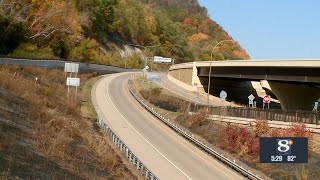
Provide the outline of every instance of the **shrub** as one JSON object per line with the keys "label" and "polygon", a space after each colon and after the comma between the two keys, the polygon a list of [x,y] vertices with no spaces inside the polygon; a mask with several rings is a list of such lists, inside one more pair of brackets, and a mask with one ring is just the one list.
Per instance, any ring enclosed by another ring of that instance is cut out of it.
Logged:
{"label": "shrub", "polygon": [[197,126],[201,126],[204,121],[205,123],[206,119],[206,113],[204,112],[197,112],[199,113],[192,114],[191,117],[191,121],[190,126],[192,127]]}
{"label": "shrub", "polygon": [[247,154],[250,155],[254,157],[258,157],[259,155],[260,149],[259,138],[257,138],[252,136],[248,138],[246,144],[246,145],[248,148]]}
{"label": "shrub", "polygon": [[259,137],[264,136],[270,131],[270,127],[267,121],[265,120],[256,120],[256,125],[254,129],[254,133],[255,137]]}
{"label": "shrub", "polygon": [[37,59],[37,58],[41,59],[45,59],[46,58],[51,59],[56,58],[51,48],[49,47],[40,48],[35,45],[29,43],[25,43],[23,44],[22,44],[10,54],[10,56],[15,57],[29,58],[33,58]]}
{"label": "shrub", "polygon": [[161,94],[162,90],[162,88],[158,87],[154,87],[156,88],[152,88],[151,91],[151,95],[154,96],[159,96]]}
{"label": "shrub", "polygon": [[238,134],[237,127],[233,125],[229,124],[224,128],[222,128],[220,134],[219,132],[220,137],[220,141],[219,142],[221,147],[224,149],[230,150],[232,152],[236,152],[237,148],[237,138]]}

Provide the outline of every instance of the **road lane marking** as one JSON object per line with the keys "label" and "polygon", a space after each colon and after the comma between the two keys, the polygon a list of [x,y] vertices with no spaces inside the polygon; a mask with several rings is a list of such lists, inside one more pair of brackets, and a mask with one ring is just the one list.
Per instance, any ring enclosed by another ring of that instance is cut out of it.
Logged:
{"label": "road lane marking", "polygon": [[[111,78],[107,84],[107,94],[110,101],[112,105],[120,115],[128,124],[139,136],[143,139],[155,150],[171,164],[177,169],[185,176],[189,179],[192,180],[192,178],[191,178],[178,167],[172,162],[163,154],[155,147],[144,137],[132,126],[129,122],[120,112],[116,107],[113,102],[110,96],[109,91],[109,85],[115,78],[114,76],[112,79]],[[112,76],[114,75],[110,76],[110,79]],[[118,76],[120,76],[119,74]]]}
{"label": "road lane marking", "polygon": [[[180,144],[190,151],[195,155],[219,171],[226,176],[232,179],[234,178],[232,177],[227,174],[211,163],[189,148],[174,137],[161,127],[157,124],[151,120],[150,122],[157,126],[160,129],[173,139]],[[146,112],[144,112],[140,109],[138,107],[134,106],[135,108],[141,112],[141,114],[142,114],[148,119],[150,118],[144,113]],[[131,95],[131,99],[127,92],[125,95],[128,97],[129,101],[135,105],[134,100],[133,102],[132,97]],[[123,90],[127,91],[126,90],[125,85],[126,84],[126,80],[125,82],[122,86]],[[140,106],[143,110],[144,108]],[[227,168],[225,167],[221,165],[222,167]]]}

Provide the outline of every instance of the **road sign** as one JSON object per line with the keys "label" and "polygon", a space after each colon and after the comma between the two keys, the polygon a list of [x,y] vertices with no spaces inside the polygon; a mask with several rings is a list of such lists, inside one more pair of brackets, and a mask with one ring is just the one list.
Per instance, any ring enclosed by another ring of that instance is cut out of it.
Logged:
{"label": "road sign", "polygon": [[222,90],[220,93],[220,97],[224,102],[226,100],[227,94],[226,92]]}
{"label": "road sign", "polygon": [[149,73],[151,72],[147,73],[147,80],[153,81],[157,81],[160,82],[161,80],[160,75],[155,73]]}
{"label": "road sign", "polygon": [[154,63],[171,63],[172,62],[172,58],[166,58],[159,56],[154,56]]}
{"label": "road sign", "polygon": [[263,98],[263,102],[266,103],[270,103],[271,99],[272,98],[268,95],[265,95]]}
{"label": "road sign", "polygon": [[79,71],[79,64],[75,63],[65,63],[65,67],[64,70],[65,72],[74,73],[78,73]]}
{"label": "road sign", "polygon": [[250,94],[252,95],[248,96],[249,102],[249,107],[253,107],[254,105],[254,101],[253,100],[255,99],[254,95]]}
{"label": "road sign", "polygon": [[76,87],[80,85],[80,78],[73,78],[67,77],[67,80],[66,85],[69,86],[76,86]]}
{"label": "road sign", "polygon": [[253,101],[255,98],[255,96],[251,94],[252,95],[248,96],[248,99]]}

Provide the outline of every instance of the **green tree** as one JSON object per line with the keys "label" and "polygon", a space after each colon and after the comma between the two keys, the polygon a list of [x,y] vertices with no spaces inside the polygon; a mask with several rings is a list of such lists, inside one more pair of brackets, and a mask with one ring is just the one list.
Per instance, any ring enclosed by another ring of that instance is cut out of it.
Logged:
{"label": "green tree", "polygon": [[0,54],[8,54],[10,53],[19,46],[19,44],[25,40],[26,40],[27,37],[29,33],[27,28],[21,23],[19,22],[12,22],[14,21],[0,16]]}

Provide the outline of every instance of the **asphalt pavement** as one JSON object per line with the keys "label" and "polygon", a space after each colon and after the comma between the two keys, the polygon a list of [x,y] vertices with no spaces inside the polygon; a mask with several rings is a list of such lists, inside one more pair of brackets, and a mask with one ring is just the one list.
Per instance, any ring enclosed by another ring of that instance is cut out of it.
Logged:
{"label": "asphalt pavement", "polygon": [[[161,78],[161,81],[157,82],[158,81],[154,81],[164,88],[186,100],[197,103],[197,104],[206,105],[208,104],[208,98],[207,93],[203,92],[195,92],[197,91],[192,92],[177,85],[169,80],[167,76],[167,73],[158,73]],[[225,101],[223,101],[218,97],[211,95],[209,95],[209,102],[210,106],[238,106],[231,102]]]}
{"label": "asphalt pavement", "polygon": [[236,172],[198,148],[168,127],[142,107],[131,95],[128,89],[127,84],[128,79],[132,73],[122,73],[118,74],[107,75],[96,83],[92,90],[92,100],[99,117],[102,117],[105,121],[142,162],[160,179],[200,179],[198,180],[213,179],[244,179],[241,175]]}

